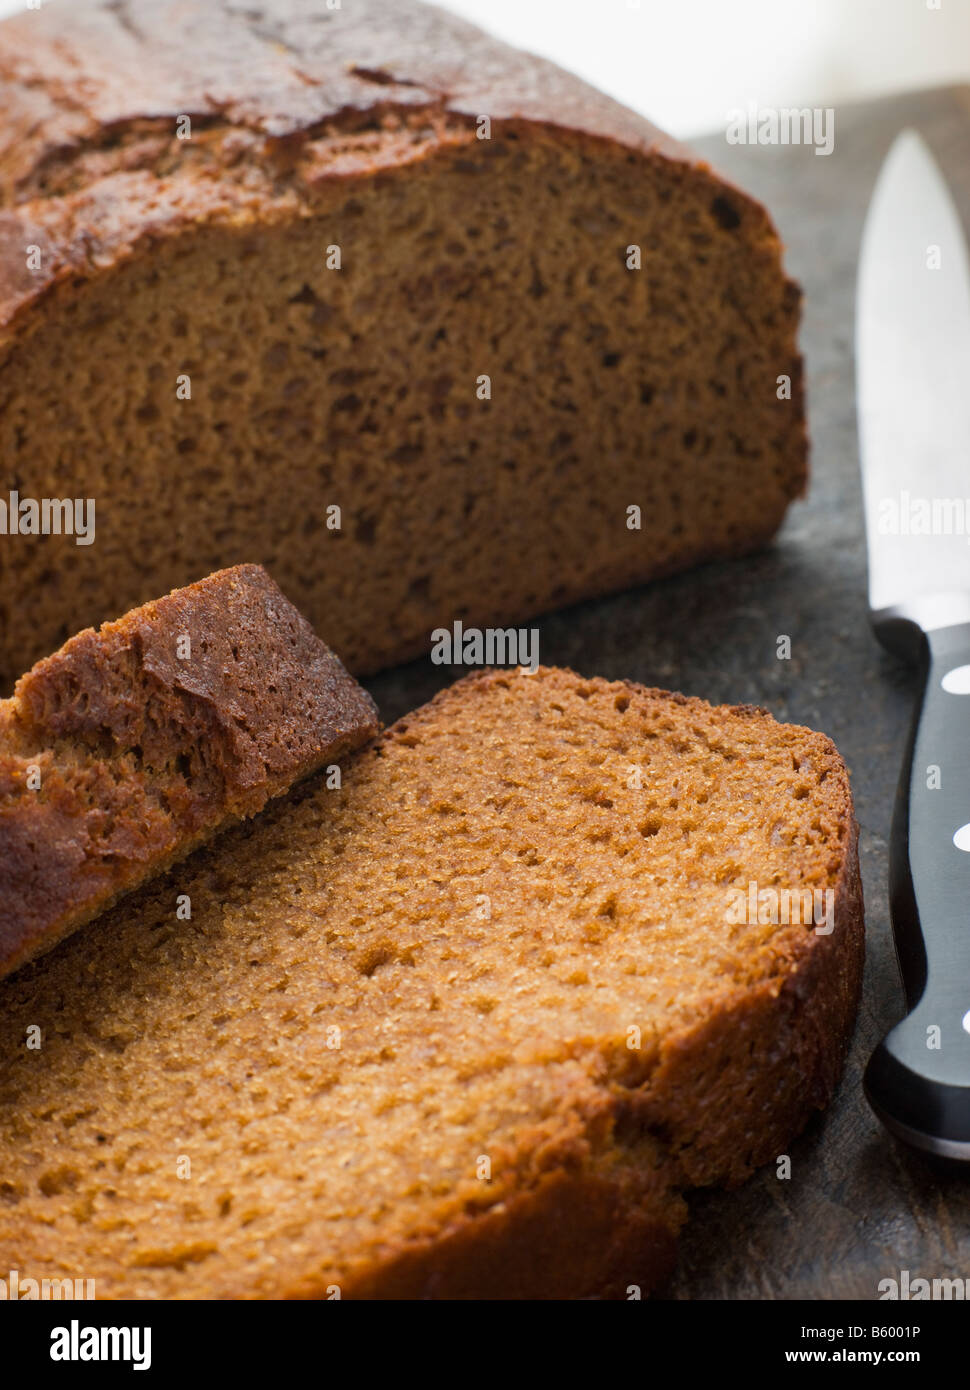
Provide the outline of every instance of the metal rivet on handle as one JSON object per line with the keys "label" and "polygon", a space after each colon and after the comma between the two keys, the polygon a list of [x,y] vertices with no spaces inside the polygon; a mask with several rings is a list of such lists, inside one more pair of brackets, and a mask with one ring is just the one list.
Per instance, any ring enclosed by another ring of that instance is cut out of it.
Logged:
{"label": "metal rivet on handle", "polygon": [[966,695],[970,693],[970,665],[965,665],[951,669],[945,674],[941,681],[942,688],[949,693]]}

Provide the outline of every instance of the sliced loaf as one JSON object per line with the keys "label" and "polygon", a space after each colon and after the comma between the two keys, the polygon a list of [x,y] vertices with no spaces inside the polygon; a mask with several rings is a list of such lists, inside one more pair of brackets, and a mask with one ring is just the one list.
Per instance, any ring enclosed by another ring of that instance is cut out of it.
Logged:
{"label": "sliced loaf", "polygon": [[103,910],[108,903],[168,866],[232,820],[251,815],[306,774],[362,745],[378,728],[374,705],[261,567],[249,565],[220,572],[94,630],[83,631],[20,679],[13,697],[0,703],[0,972],[9,972]]}
{"label": "sliced loaf", "polygon": [[[766,210],[644,120],[552,65],[504,46],[458,18],[408,0],[357,0],[332,9],[320,0],[125,0],[55,0],[0,25],[0,460],[0,689],[72,632],[226,564],[261,561],[356,673],[426,653],[432,629],[452,624],[502,625],[718,556],[741,554],[767,542],[806,481],[806,443],[797,331],[800,292],[782,270],[782,248]],[[67,520],[51,500],[83,505]]]}
{"label": "sliced loaf", "polygon": [[[669,1270],[689,1186],[736,1182],[779,1153],[835,1088],[856,1009],[864,944],[855,827],[846,770],[829,739],[751,708],[713,708],[701,701],[546,669],[535,676],[488,673],[464,679],[356,756],[339,792],[317,785],[242,827],[0,988],[0,1267],[45,1274],[85,1273],[104,1297],[567,1297],[655,1286]],[[730,902],[752,888],[831,894],[826,922],[740,921]],[[176,920],[176,895],[190,895],[192,922]]]}

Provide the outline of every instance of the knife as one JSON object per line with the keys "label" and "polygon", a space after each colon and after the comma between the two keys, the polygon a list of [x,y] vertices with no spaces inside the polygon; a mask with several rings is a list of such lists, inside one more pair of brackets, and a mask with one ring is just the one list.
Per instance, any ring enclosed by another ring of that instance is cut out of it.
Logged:
{"label": "knife", "polygon": [[918,1148],[950,1158],[970,1160],[970,272],[963,228],[941,173],[920,136],[909,130],[898,136],[880,173],[864,228],[857,295],[856,347],[859,432],[868,547],[870,616],[876,635],[887,649],[920,665],[922,684],[894,808],[890,850],[890,903],[893,934],[909,1013],[875,1049],[863,1081],[871,1108],[894,1135]]}

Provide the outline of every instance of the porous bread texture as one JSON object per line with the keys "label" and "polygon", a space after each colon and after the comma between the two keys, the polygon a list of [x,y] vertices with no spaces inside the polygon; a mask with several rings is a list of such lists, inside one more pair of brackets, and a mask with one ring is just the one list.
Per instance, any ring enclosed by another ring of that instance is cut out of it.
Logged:
{"label": "porous bread texture", "polygon": [[[414,4],[347,6],[321,21],[317,4],[274,4],[257,23],[225,3],[126,6],[132,32],[120,33],[113,9],[87,0],[0,25],[0,85],[24,138],[0,149],[0,479],[25,498],[94,498],[96,543],[78,547],[73,536],[0,536],[0,683],[78,629],[207,570],[252,559],[262,561],[358,674],[421,654],[438,625],[502,625],[720,556],[738,555],[767,543],[806,481],[806,444],[797,333],[799,290],[783,274],[779,241],[765,209],[643,122],[569,76],[496,43],[461,22]],[[41,247],[41,270],[23,270],[23,246]],[[195,111],[192,140],[176,139],[177,118]],[[490,139],[478,139],[478,114],[491,115]],[[779,399],[778,377],[789,378],[791,399]]]}
{"label": "porous bread texture", "polygon": [[[344,1297],[568,1297],[654,1287],[669,1271],[688,1186],[739,1182],[787,1144],[835,1087],[857,1005],[864,943],[855,826],[846,769],[829,739],[747,707],[735,709],[553,669],[534,676],[485,672],[460,681],[356,755],[339,793],[318,785],[230,835],[0,989],[0,1264],[40,1275],[84,1271],[104,1298],[324,1297],[338,1285]],[[751,883],[834,892],[834,929],[728,921],[728,892]],[[192,923],[175,921],[175,894],[191,894]],[[42,1050],[25,1049],[27,1025],[42,1028]],[[191,1181],[175,1176],[179,1159],[191,1161]]]}
{"label": "porous bread texture", "polygon": [[13,698],[0,702],[0,975],[10,972],[234,820],[254,814],[301,777],[357,748],[377,732],[377,709],[262,568],[250,564],[217,573],[100,627],[82,632],[19,679]]}

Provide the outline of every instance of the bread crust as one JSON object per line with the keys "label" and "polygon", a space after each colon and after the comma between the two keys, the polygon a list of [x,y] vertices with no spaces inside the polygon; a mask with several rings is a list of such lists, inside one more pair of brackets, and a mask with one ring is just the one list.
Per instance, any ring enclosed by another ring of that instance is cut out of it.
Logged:
{"label": "bread crust", "polygon": [[[376,708],[260,566],[248,565],[226,570],[133,611],[115,622],[79,634],[20,679],[13,697],[0,705],[0,977],[47,949],[142,882],[168,868],[227,823],[254,814],[299,778],[365,743],[377,730]],[[177,653],[185,637],[192,642],[183,659]],[[40,777],[38,788],[27,782],[32,767]]]}
{"label": "bread crust", "polygon": [[547,1175],[532,1190],[460,1224],[434,1241],[403,1250],[379,1269],[349,1280],[341,1292],[343,1298],[382,1300],[557,1300],[589,1297],[630,1298],[660,1287],[672,1272],[676,1257],[676,1231],[687,1213],[682,1200],[652,1190],[635,1171],[627,1170],[612,1178],[591,1174],[578,1175],[563,1171]]}
{"label": "bread crust", "polygon": [[[830,933],[809,928],[786,935],[782,976],[761,981],[703,1023],[665,1038],[660,1060],[648,1083],[635,1094],[622,1121],[662,1133],[677,1161],[684,1186],[719,1185],[733,1187],[746,1180],[756,1168],[779,1156],[788,1141],[802,1131],[814,1113],[827,1107],[841,1076],[861,997],[865,950],[864,900],[858,855],[858,834],[847,769],[832,739],[799,725],[788,725],[818,743],[827,771],[840,787],[840,808],[846,832],[839,850],[840,866],[834,891],[834,927]],[[726,707],[740,718],[760,718],[773,725],[777,722],[766,708],[748,704]],[[674,695],[676,699],[701,711],[714,708],[701,699]],[[623,681],[631,691],[644,688]]]}
{"label": "bread crust", "polygon": [[865,946],[863,898],[857,851],[857,826],[853,825],[851,844],[847,848],[836,887],[835,928],[830,936],[810,931],[790,953],[788,970],[782,980],[765,980],[702,1025],[665,1039],[661,1062],[642,1093],[630,1097],[629,1119],[665,1134],[684,1186],[738,1186],[758,1167],[779,1157],[814,1114],[828,1106],[842,1073],[860,999]]}
{"label": "bread crust", "polygon": [[[777,235],[766,209],[653,124],[555,65],[506,45],[457,17],[414,0],[357,0],[336,18],[313,0],[277,0],[264,11],[237,8],[224,0],[73,0],[0,23],[0,88],[7,117],[0,135],[0,346],[31,325],[29,310],[59,285],[102,275],[142,246],[213,220],[237,222],[264,217],[272,206],[291,215],[312,202],[314,185],[329,178],[371,177],[381,162],[372,149],[330,168],[306,156],[316,136],[380,130],[388,120],[419,121],[444,135],[449,123],[472,129],[483,114],[521,136],[536,128],[621,147],[633,155],[683,164],[710,180],[713,197],[726,191],[753,217],[760,238],[781,258]],[[171,167],[171,148],[178,118],[190,115],[201,158]],[[39,268],[27,268],[24,248],[33,245],[41,251]],[[267,181],[251,177],[265,165],[273,172]],[[787,281],[796,306],[801,291]]]}

